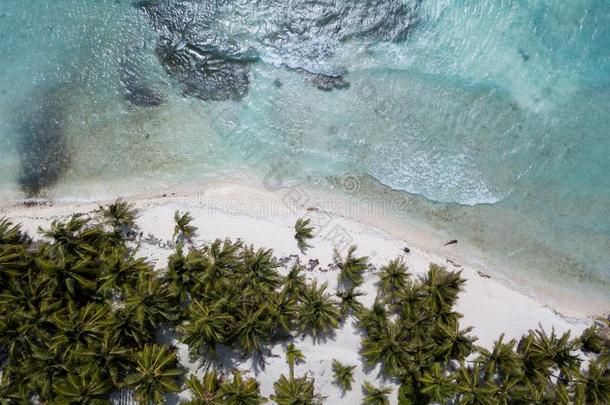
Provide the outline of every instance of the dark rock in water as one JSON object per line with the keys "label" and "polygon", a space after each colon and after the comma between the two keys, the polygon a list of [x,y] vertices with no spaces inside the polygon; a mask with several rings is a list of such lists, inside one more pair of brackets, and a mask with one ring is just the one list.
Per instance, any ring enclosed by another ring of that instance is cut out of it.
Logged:
{"label": "dark rock in water", "polygon": [[518,51],[519,54],[524,62],[525,62],[529,61],[530,57],[528,53],[522,48],[519,48]]}
{"label": "dark rock in water", "polygon": [[[404,41],[417,21],[417,12],[421,0],[408,1],[402,0],[366,0],[362,1],[344,0],[296,0],[291,3],[294,13],[284,13],[285,22],[281,26],[285,31],[301,34],[306,37],[312,38],[324,36],[333,38],[339,41],[343,41],[353,38],[358,38],[376,41]],[[282,2],[269,0],[278,7]]]}
{"label": "dark rock in water", "polygon": [[135,106],[150,107],[159,106],[165,100],[165,95],[151,87],[147,82],[143,73],[139,70],[135,64],[126,58],[123,58],[119,64],[121,83],[123,87],[123,94],[126,100]]}
{"label": "dark rock in water", "polygon": [[212,50],[204,50],[192,44],[182,42],[176,46],[166,39],[162,39],[156,49],[159,58],[168,73],[178,81],[185,95],[192,96],[208,101],[221,101],[230,100],[239,101],[247,94],[249,83],[249,67],[247,63],[227,58]]}
{"label": "dark rock in water", "polygon": [[157,49],[159,57],[167,72],[179,82],[185,94],[208,100],[239,100],[246,94],[249,83],[249,72],[248,65],[258,60],[258,51],[274,54],[302,74],[308,82],[325,91],[349,87],[341,75],[312,73],[320,63],[334,54],[335,50],[342,42],[355,38],[365,41],[403,41],[417,21],[420,0],[295,0],[288,3],[277,0],[264,0],[256,2],[249,0],[140,0],[133,4],[144,12],[160,38]]}
{"label": "dark rock in water", "polygon": [[342,75],[331,75],[315,73],[310,72],[302,68],[294,68],[290,70],[292,70],[299,74],[303,77],[305,81],[313,85],[319,89],[325,91],[331,91],[335,89],[344,89],[349,88],[350,84],[344,79]]}
{"label": "dark rock in water", "polygon": [[54,185],[62,176],[71,163],[69,145],[64,132],[66,107],[66,100],[67,92],[58,87],[45,90],[31,98],[32,102],[28,103],[28,107],[23,109],[19,117],[17,132],[19,136],[19,149],[21,165],[21,171],[19,179],[19,184],[28,197],[37,196],[45,189]]}

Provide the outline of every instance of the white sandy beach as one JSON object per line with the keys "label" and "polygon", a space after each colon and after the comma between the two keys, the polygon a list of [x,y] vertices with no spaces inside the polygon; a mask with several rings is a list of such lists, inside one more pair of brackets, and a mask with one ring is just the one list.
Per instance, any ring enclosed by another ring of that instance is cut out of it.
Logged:
{"label": "white sandy beach", "polygon": [[[574,311],[565,316],[540,301],[508,287],[490,272],[461,259],[460,244],[443,247],[436,236],[427,234],[424,229],[414,225],[412,229],[405,229],[402,238],[389,226],[385,229],[373,227],[359,216],[360,221],[328,209],[309,204],[315,191],[292,188],[280,192],[232,183],[207,184],[205,189],[188,193],[174,192],[158,193],[130,198],[142,212],[138,222],[142,232],[140,253],[154,261],[161,269],[172,249],[173,217],[176,210],[191,212],[195,219],[193,224],[198,227],[197,243],[225,237],[240,238],[249,244],[273,249],[277,258],[298,255],[298,260],[308,267],[307,278],[328,282],[333,291],[336,286],[337,271],[327,269],[333,261],[333,249],[343,250],[350,244],[357,244],[359,255],[367,255],[376,268],[401,255],[414,275],[424,274],[430,263],[440,264],[451,270],[461,270],[467,282],[456,308],[463,316],[461,327],[474,326],[479,345],[487,347],[503,332],[509,338],[517,338],[541,324],[547,331],[553,328],[560,333],[572,329],[572,336],[579,335],[591,322],[591,313]],[[324,396],[328,404],[359,403],[363,396],[360,386],[366,379],[379,385],[390,383],[379,378],[379,368],[371,370],[356,369],[354,389],[342,397],[340,391],[332,382],[331,362],[333,357],[346,364],[359,364],[360,336],[349,319],[331,340],[315,343],[308,337],[295,339],[295,344],[306,356],[306,361],[296,367],[296,374],[310,373],[315,378],[317,391]],[[47,226],[51,220],[65,218],[74,212],[89,213],[98,207],[98,203],[86,202],[54,203],[29,206],[19,202],[3,208],[0,214],[20,223],[33,235],[39,226]],[[283,346],[271,347],[273,355],[263,371],[253,367],[249,362],[226,364],[228,370],[233,366],[248,371],[260,381],[263,395],[268,396],[273,393],[273,382],[283,373],[287,372]],[[305,216],[310,217],[319,232],[306,254],[300,253],[293,237],[295,220]],[[374,271],[365,275],[363,304],[370,306],[375,298],[377,277]],[[201,372],[199,365],[188,362],[187,348],[179,344],[182,363],[188,366],[191,372]],[[396,400],[396,388],[390,397],[393,404]],[[319,264],[313,267],[309,260],[318,260]],[[189,393],[183,392],[180,397],[187,397]],[[411,252],[402,251],[407,246]]]}

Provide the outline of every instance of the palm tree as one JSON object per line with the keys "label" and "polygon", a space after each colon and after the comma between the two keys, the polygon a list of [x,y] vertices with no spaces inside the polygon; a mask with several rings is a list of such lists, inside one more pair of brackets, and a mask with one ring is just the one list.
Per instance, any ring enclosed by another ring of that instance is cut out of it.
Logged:
{"label": "palm tree", "polygon": [[254,250],[253,245],[243,249],[240,255],[241,265],[239,269],[241,277],[241,281],[254,288],[264,294],[266,294],[276,289],[280,284],[281,278],[276,269],[280,266],[273,257],[273,251],[270,249],[262,249]]}
{"label": "palm tree", "polygon": [[141,324],[135,312],[124,308],[125,307],[119,307],[113,311],[110,320],[111,324],[110,328],[115,334],[120,344],[124,346],[131,347],[143,348],[145,344],[152,343],[154,330],[149,329],[147,326],[148,323]]}
{"label": "palm tree", "polygon": [[335,383],[341,388],[344,393],[352,389],[352,384],[354,381],[354,371],[357,366],[351,366],[345,365],[341,363],[337,360],[333,359],[332,363],[332,367],[334,376]]}
{"label": "palm tree", "polygon": [[287,346],[286,353],[286,361],[289,366],[289,370],[291,378],[295,377],[294,376],[294,367],[296,363],[304,361],[305,357],[301,350],[297,349],[293,343],[291,343]]}
{"label": "palm tree", "polygon": [[106,329],[110,324],[107,308],[100,304],[90,303],[81,308],[77,308],[73,302],[70,302],[65,309],[54,314],[53,321],[57,333],[50,341],[50,346],[58,348],[65,351],[68,356],[72,356],[77,351],[87,347],[94,342],[100,340]]}
{"label": "palm tree", "polygon": [[452,307],[457,298],[458,293],[460,292],[465,280],[461,278],[461,272],[449,272],[444,268],[434,264],[430,264],[429,270],[424,280],[424,287],[428,294],[428,303],[432,311],[436,313],[440,312],[445,309]]}
{"label": "palm tree", "polygon": [[140,213],[138,209],[136,209],[134,204],[127,202],[120,198],[119,197],[116,201],[106,207],[102,206],[99,206],[97,213],[103,223],[113,228],[116,233],[119,233],[125,236],[130,232],[137,229],[136,220]]}
{"label": "palm tree", "polygon": [[46,250],[50,258],[60,259],[72,254],[79,256],[90,256],[97,257],[101,252],[94,245],[99,243],[105,236],[103,230],[98,227],[86,227],[89,223],[89,219],[80,214],[77,214],[72,216],[68,222],[64,223],[60,221],[52,221],[50,229],[46,230],[39,228],[39,233],[44,237],[52,241]]}
{"label": "palm tree", "polygon": [[132,254],[128,252],[124,248],[118,247],[102,256],[99,270],[101,274],[99,274],[97,280],[99,285],[98,290],[105,294],[118,294],[126,284],[135,287],[140,273],[152,272],[152,266],[143,258],[134,258]]}
{"label": "palm tree", "polygon": [[344,291],[340,291],[335,294],[341,299],[340,308],[341,317],[344,318],[351,312],[353,314],[360,314],[365,308],[357,299],[358,297],[366,295],[365,293],[358,291],[353,286],[348,289]]}
{"label": "palm tree", "polygon": [[389,401],[388,396],[391,394],[392,390],[390,387],[382,387],[380,388],[376,387],[369,382],[365,381],[362,387],[365,396],[363,400],[363,404],[368,405],[389,405]]}
{"label": "palm tree", "polygon": [[165,280],[180,298],[181,302],[186,302],[187,298],[190,294],[200,282],[206,268],[206,261],[202,252],[192,248],[185,256],[184,252],[183,245],[179,244],[173,254],[169,256],[167,269],[164,275]]}
{"label": "palm tree", "polygon": [[201,283],[201,288],[196,288],[203,293],[211,292],[226,283],[227,277],[237,272],[240,262],[239,253],[243,246],[240,241],[232,242],[229,238],[223,241],[217,239],[211,244],[203,247],[203,252],[205,260],[205,271]]}
{"label": "palm tree", "polygon": [[307,244],[307,240],[314,238],[313,234],[314,228],[309,226],[311,219],[309,218],[305,219],[301,218],[296,221],[294,228],[295,232],[294,238],[297,240],[297,245],[300,251],[304,254],[307,249],[311,247],[311,245]]}
{"label": "palm tree", "polygon": [[483,365],[483,371],[485,375],[486,381],[490,382],[497,376],[502,382],[512,377],[518,377],[522,375],[523,371],[522,363],[520,358],[514,350],[517,342],[513,339],[507,343],[503,343],[505,334],[501,334],[498,340],[494,342],[494,345],[491,351],[483,348],[479,348],[480,355],[475,361]]}
{"label": "palm tree", "polygon": [[192,395],[194,399],[185,403],[185,405],[224,405],[223,393],[221,389],[221,382],[216,371],[212,370],[213,371],[206,372],[201,381],[193,374],[186,382],[187,387],[191,390]]}
{"label": "palm tree", "polygon": [[0,403],[5,404],[27,404],[29,400],[27,391],[23,385],[21,381],[11,381],[3,375],[0,379]]}
{"label": "palm tree", "polygon": [[286,276],[283,281],[283,287],[287,294],[294,297],[298,298],[307,287],[305,276],[303,273],[304,269],[299,263],[295,263],[289,272]]}
{"label": "palm tree", "polygon": [[216,344],[224,342],[227,337],[227,332],[235,320],[230,314],[223,312],[222,308],[223,302],[217,302],[210,305],[206,305],[199,301],[193,301],[189,306],[187,312],[187,323],[179,327],[178,330],[182,336],[181,341],[189,346],[190,350],[191,356],[195,358],[200,356],[205,351],[215,351]]}
{"label": "palm tree", "polygon": [[81,373],[77,374],[70,374],[63,380],[54,385],[54,391],[58,394],[54,402],[63,404],[86,405],[102,405],[108,403],[108,395],[113,386],[109,381],[102,378],[99,373],[92,374],[90,373]]}
{"label": "palm tree", "polygon": [[428,293],[424,287],[420,282],[414,282],[410,283],[407,283],[403,288],[396,292],[390,303],[390,308],[395,312],[399,314],[402,319],[413,321],[419,320],[422,316],[422,312],[429,313],[430,309],[426,302],[428,298]]}
{"label": "palm tree", "polygon": [[124,310],[133,314],[137,323],[142,329],[153,331],[163,322],[175,321],[180,313],[176,301],[176,297],[170,289],[153,275],[148,272],[141,272],[135,287],[125,285],[125,295]]}
{"label": "palm tree", "polygon": [[190,224],[194,219],[188,211],[183,214],[180,214],[179,211],[176,211],[174,217],[175,224],[173,237],[177,239],[179,243],[184,241],[191,242],[198,228]]}
{"label": "palm tree", "polygon": [[459,393],[459,404],[478,405],[495,405],[494,396],[498,389],[493,385],[481,381],[481,369],[479,364],[475,364],[474,367],[466,367],[463,363],[458,371],[458,385],[457,389]]}
{"label": "palm tree", "polygon": [[90,341],[87,347],[74,351],[74,357],[79,362],[84,364],[84,371],[92,374],[99,373],[102,378],[106,381],[110,381],[115,387],[119,386],[126,372],[131,365],[132,351],[127,347],[120,345],[119,338],[114,331],[108,329],[100,340],[94,340]]}
{"label": "palm tree", "polygon": [[363,274],[368,267],[368,257],[356,257],[354,254],[357,248],[354,244],[348,248],[348,252],[346,258],[341,258],[339,252],[335,250],[335,259],[340,270],[339,277],[339,282],[344,284],[349,281],[356,286],[363,284]]}
{"label": "palm tree", "polygon": [[457,385],[454,376],[450,374],[447,375],[439,363],[434,363],[430,369],[424,371],[423,375],[417,380],[421,385],[420,392],[428,397],[428,402],[441,403],[445,403],[453,397],[457,390]]}
{"label": "palm tree", "polygon": [[41,343],[36,345],[31,345],[29,355],[21,358],[16,362],[10,365],[9,370],[3,370],[3,373],[20,375],[20,385],[22,385],[23,389],[28,391],[29,396],[35,393],[44,403],[52,399],[54,395],[54,385],[66,378],[71,371],[68,362],[68,354],[63,350],[57,347],[50,347]]}
{"label": "palm tree", "polygon": [[[590,327],[584,330],[579,340],[582,350],[586,352],[591,352],[597,354],[601,353],[605,348],[606,341],[599,334],[597,326],[595,324]],[[607,346],[610,348],[610,345]]]}
{"label": "palm tree", "polygon": [[270,331],[269,319],[267,317],[267,309],[265,305],[255,307],[252,306],[239,309],[232,328],[231,341],[235,342],[242,350],[244,354],[253,353],[262,353],[262,346],[263,342],[269,339]]}
{"label": "palm tree", "polygon": [[95,262],[87,258],[76,259],[76,261],[71,258],[67,259],[61,252],[57,259],[48,258],[38,255],[35,259],[36,267],[41,271],[44,282],[53,287],[53,295],[60,296],[64,296],[69,300],[79,300],[94,293],[97,285],[96,275],[98,270]]}
{"label": "palm tree", "polygon": [[145,405],[164,402],[166,393],[179,392],[181,387],[177,384],[178,377],[182,376],[183,371],[179,369],[176,354],[174,350],[166,346],[152,345],[146,345],[143,350],[136,354],[134,360],[136,364],[134,372],[125,379],[126,386],[131,387],[135,389],[136,397],[139,403]]}
{"label": "palm tree", "polygon": [[369,366],[373,366],[378,363],[382,363],[385,374],[391,377],[396,377],[400,372],[408,367],[410,360],[410,349],[408,339],[408,331],[399,319],[393,322],[389,321],[383,329],[362,339],[360,352],[364,359],[365,364]]}
{"label": "palm tree", "polygon": [[472,353],[474,349],[474,345],[473,342],[478,338],[470,336],[466,336],[472,331],[473,327],[469,327],[463,330],[459,330],[459,325],[449,326],[438,323],[433,337],[437,344],[436,355],[437,359],[446,361],[453,360],[462,361]]}
{"label": "palm tree", "polygon": [[358,327],[367,332],[368,335],[372,335],[385,329],[388,323],[388,312],[382,299],[378,295],[371,309],[364,309],[357,313],[358,321]]}
{"label": "palm tree", "polygon": [[290,334],[293,329],[295,319],[298,312],[297,299],[288,293],[285,288],[278,292],[273,292],[268,298],[269,304],[267,307],[270,318],[270,323],[276,326],[272,333],[274,337],[284,337]]}
{"label": "palm tree", "polygon": [[240,371],[233,371],[233,382],[226,382],[220,387],[223,394],[224,404],[229,405],[258,405],[266,402],[266,398],[262,397],[260,393],[260,388],[258,382],[253,378],[244,379]]}
{"label": "palm tree", "polygon": [[314,337],[320,335],[327,336],[331,334],[332,330],[339,326],[340,313],[336,301],[331,298],[330,294],[326,293],[327,284],[325,283],[318,288],[316,279],[312,283],[305,288],[300,299],[302,304],[298,314],[297,323],[302,331],[309,330]]}
{"label": "palm tree", "polygon": [[320,397],[315,392],[314,380],[306,376],[299,378],[287,378],[283,373],[278,380],[274,384],[274,395],[271,395],[271,399],[279,405],[321,405],[322,402]]}
{"label": "palm tree", "polygon": [[389,296],[394,296],[399,291],[405,288],[409,278],[407,271],[407,267],[401,259],[397,257],[397,259],[392,260],[386,265],[381,268],[379,275],[381,288],[384,293]]}
{"label": "palm tree", "polygon": [[610,369],[607,360],[605,363],[599,360],[590,362],[586,373],[582,376],[577,377],[576,382],[576,403],[591,404],[595,405],[608,404],[610,403]]}
{"label": "palm tree", "polygon": [[570,379],[579,373],[581,360],[574,352],[576,351],[576,343],[569,340],[570,332],[568,331],[558,338],[553,328],[550,337],[542,328],[534,331],[530,331],[528,336],[522,339],[518,349],[524,358],[525,370],[528,377],[539,380],[543,380],[549,377],[551,372],[550,367],[555,366],[560,372],[560,377],[566,379]]}
{"label": "palm tree", "polygon": [[29,238],[26,233],[22,233],[20,224],[14,225],[8,218],[0,218],[0,245],[14,245],[29,244]]}
{"label": "palm tree", "polygon": [[23,276],[30,267],[32,259],[27,250],[27,245],[24,244],[20,245],[0,245],[0,288],[6,287],[12,279]]}

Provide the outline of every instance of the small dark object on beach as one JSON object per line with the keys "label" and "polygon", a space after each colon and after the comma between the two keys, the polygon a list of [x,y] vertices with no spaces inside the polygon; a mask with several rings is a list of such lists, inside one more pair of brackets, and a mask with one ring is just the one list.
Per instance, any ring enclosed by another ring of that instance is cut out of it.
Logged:
{"label": "small dark object on beach", "polygon": [[477,273],[480,277],[484,278],[491,279],[491,276],[486,273],[485,273],[481,271],[477,271]]}
{"label": "small dark object on beach", "polygon": [[458,243],[458,240],[454,239],[455,240],[451,240],[446,243],[445,243],[444,247],[445,246],[456,244]]}
{"label": "small dark object on beach", "polygon": [[319,260],[317,259],[310,259],[308,263],[308,267],[307,270],[310,271],[314,270],[319,264]]}
{"label": "small dark object on beach", "polygon": [[403,250],[404,253],[410,253],[410,249],[409,248],[405,246],[402,250]]}

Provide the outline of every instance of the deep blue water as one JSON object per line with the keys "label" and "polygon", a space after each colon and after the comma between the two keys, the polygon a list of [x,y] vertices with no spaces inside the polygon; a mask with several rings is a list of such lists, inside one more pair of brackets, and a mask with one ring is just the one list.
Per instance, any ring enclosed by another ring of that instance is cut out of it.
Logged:
{"label": "deep blue water", "polygon": [[[569,285],[570,280],[596,285],[603,292],[610,280],[610,3],[603,0],[460,1],[456,0],[280,1],[176,1],[173,6],[134,7],[131,1],[3,0],[0,8],[0,184],[5,199],[38,194],[59,197],[90,197],[106,193],[152,190],[187,181],[194,183],[238,169],[266,172],[276,163],[294,180],[354,173],[371,175],[386,186],[422,197],[412,214],[471,239],[476,244],[508,258],[528,257],[519,264],[529,271]],[[238,96],[224,102],[188,95],[179,76],[167,73],[155,50],[162,38],[176,54],[193,45],[201,52],[223,56],[232,83],[226,86]],[[125,81],[136,77],[139,85],[165,97],[160,106],[134,106],[125,99]],[[342,76],[350,87],[324,92],[308,81],[312,77],[293,69]],[[234,84],[244,65],[248,84],[240,88]]]}

